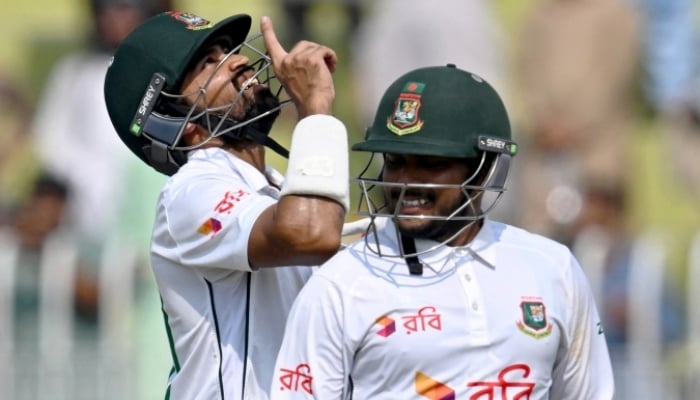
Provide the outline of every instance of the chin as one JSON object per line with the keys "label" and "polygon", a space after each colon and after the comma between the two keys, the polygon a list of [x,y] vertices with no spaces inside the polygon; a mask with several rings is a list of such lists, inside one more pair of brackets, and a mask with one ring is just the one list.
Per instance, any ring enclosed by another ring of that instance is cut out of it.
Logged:
{"label": "chin", "polygon": [[431,225],[431,221],[419,220],[415,220],[405,219],[399,221],[397,225],[401,234],[405,236],[418,239],[418,238],[425,239],[430,238],[431,232],[435,229]]}
{"label": "chin", "polygon": [[265,112],[275,108],[280,105],[279,99],[275,96],[267,86],[263,85],[258,85],[253,89],[254,97],[254,101],[253,108],[258,110],[259,113]]}

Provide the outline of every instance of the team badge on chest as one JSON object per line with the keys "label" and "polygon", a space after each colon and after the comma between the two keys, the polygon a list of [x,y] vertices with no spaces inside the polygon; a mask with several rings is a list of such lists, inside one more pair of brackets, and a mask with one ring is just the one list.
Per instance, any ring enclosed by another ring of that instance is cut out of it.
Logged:
{"label": "team badge on chest", "polygon": [[426,84],[415,82],[408,82],[403,89],[396,101],[392,115],[387,120],[387,128],[396,135],[404,135],[414,133],[420,130],[425,122],[420,119],[420,113],[422,92]]}
{"label": "team badge on chest", "polygon": [[548,322],[546,314],[546,307],[541,301],[524,301],[520,303],[521,315],[521,320],[517,322],[518,328],[523,332],[537,339],[538,339],[548,336],[552,331],[552,324]]}

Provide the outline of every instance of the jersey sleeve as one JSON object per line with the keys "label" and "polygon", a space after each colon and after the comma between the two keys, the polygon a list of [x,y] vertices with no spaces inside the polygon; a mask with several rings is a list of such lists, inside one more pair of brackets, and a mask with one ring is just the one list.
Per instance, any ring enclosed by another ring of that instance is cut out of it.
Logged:
{"label": "jersey sleeve", "polygon": [[612,368],[604,333],[591,289],[581,267],[572,255],[570,259],[569,282],[569,296],[567,300],[569,304],[569,317],[567,322],[564,345],[560,347],[552,377],[551,398],[564,400],[585,399],[596,399],[607,400],[613,398],[614,384]]}
{"label": "jersey sleeve", "polygon": [[153,252],[184,265],[193,267],[214,268],[225,270],[250,270],[248,259],[248,241],[253,225],[262,212],[277,200],[273,198],[256,192],[242,182],[231,182],[216,178],[205,178],[186,184],[181,183],[164,191],[159,201],[152,244]]}
{"label": "jersey sleeve", "polygon": [[270,393],[270,400],[338,400],[346,398],[345,391],[349,390],[349,372],[353,351],[347,342],[343,317],[344,305],[338,288],[326,278],[315,274],[304,287],[296,299],[288,319],[283,341],[276,363]]}

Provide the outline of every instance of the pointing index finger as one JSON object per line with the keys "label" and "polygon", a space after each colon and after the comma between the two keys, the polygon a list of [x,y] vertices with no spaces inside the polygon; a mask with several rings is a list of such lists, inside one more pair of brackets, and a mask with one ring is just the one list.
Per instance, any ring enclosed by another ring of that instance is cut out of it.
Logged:
{"label": "pointing index finger", "polygon": [[273,64],[275,64],[284,57],[287,53],[278,40],[274,31],[271,19],[267,16],[263,16],[261,19],[261,30],[265,46],[269,54],[273,61]]}

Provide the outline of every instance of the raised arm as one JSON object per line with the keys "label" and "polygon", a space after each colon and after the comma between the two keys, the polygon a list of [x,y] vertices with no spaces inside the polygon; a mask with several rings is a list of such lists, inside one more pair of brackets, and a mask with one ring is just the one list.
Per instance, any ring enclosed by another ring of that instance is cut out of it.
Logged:
{"label": "raised arm", "polygon": [[269,17],[262,17],[261,30],[277,76],[296,106],[299,120],[294,130],[285,183],[282,188],[280,201],[263,212],[254,225],[248,245],[249,261],[253,267],[258,268],[291,265],[318,265],[328,259],[340,248],[342,227],[349,204],[347,133],[344,124],[331,115],[335,94],[332,76],[337,60],[335,53],[330,48],[311,42],[301,41],[288,53],[278,42]]}

